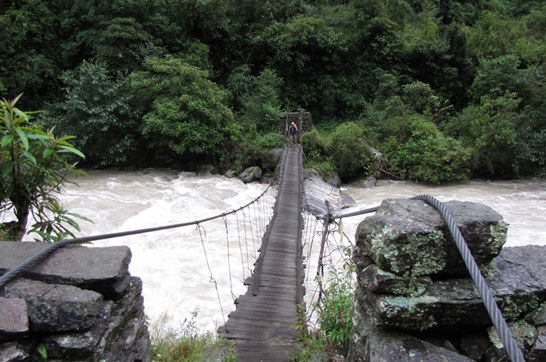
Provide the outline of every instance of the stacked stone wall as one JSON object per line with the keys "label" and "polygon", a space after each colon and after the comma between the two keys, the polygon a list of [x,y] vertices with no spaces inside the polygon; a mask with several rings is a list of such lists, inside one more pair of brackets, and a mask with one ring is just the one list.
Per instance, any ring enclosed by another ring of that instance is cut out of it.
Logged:
{"label": "stacked stone wall", "polygon": [[[357,233],[357,244],[354,255],[357,271],[356,307],[348,359],[352,361],[491,361],[509,360],[505,350],[441,215],[424,201],[403,199],[384,201],[374,216],[366,218],[359,226]],[[508,325],[527,361],[546,361],[546,247],[536,246],[504,248],[508,227],[501,215],[486,205],[468,202],[451,201],[444,204],[453,216]]]}
{"label": "stacked stone wall", "polygon": [[[130,249],[122,246],[100,248],[81,246],[67,246],[56,251],[48,258],[0,289],[0,361],[30,361],[41,360],[62,361],[152,361],[150,339],[145,318],[142,293],[142,280],[129,274],[128,268],[131,257]],[[30,242],[0,242],[0,275],[47,246],[43,244]]]}

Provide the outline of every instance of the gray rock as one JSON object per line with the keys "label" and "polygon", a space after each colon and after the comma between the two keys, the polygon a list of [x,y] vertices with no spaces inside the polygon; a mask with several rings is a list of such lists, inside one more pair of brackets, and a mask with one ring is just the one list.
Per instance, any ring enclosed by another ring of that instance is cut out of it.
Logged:
{"label": "gray rock", "polygon": [[33,331],[50,331],[54,332],[77,331],[86,330],[96,323],[102,309],[102,303],[103,299],[102,295],[93,291],[83,290],[73,286],[49,284],[37,281],[25,279],[17,279],[6,286],[2,294],[9,297],[13,297],[24,298],[28,307],[28,318],[30,321],[30,329]]}
{"label": "gray rock", "polygon": [[99,347],[99,343],[103,340],[106,329],[110,318],[113,302],[108,301],[103,304],[103,308],[99,319],[100,323],[95,323],[90,329],[77,333],[57,333],[49,335],[43,339],[43,343],[47,351],[49,358],[66,361],[87,360],[100,360],[100,358],[91,358],[95,355],[100,356],[103,350]]}
{"label": "gray rock", "polygon": [[225,176],[229,178],[233,178],[237,176],[237,172],[235,170],[231,169],[230,169],[226,171]]}
{"label": "gray rock", "polygon": [[262,160],[263,166],[265,168],[271,169],[275,169],[276,166],[280,164],[280,162],[283,152],[283,148],[276,148],[264,153],[265,154],[265,158],[266,159]]}
{"label": "gray rock", "polygon": [[[23,330],[24,320],[27,324],[27,332],[11,332],[6,342],[0,344],[0,361],[30,361],[36,355],[38,345],[46,349],[49,361],[152,361],[152,354],[142,295],[142,283],[139,278],[131,277],[127,269],[131,254],[127,247],[100,248],[68,247],[56,252],[46,261],[24,274],[34,279],[15,279],[3,287],[0,296],[20,296],[20,298],[0,298],[0,329],[4,320],[13,329]],[[48,245],[26,242],[16,243],[0,242],[0,270],[6,271]],[[21,310],[19,323],[12,321],[16,310]],[[82,285],[105,293],[102,295],[95,291],[82,289]],[[11,304],[14,300],[19,301],[16,308]],[[42,282],[56,280],[60,284]],[[68,285],[72,282],[81,287]],[[27,311],[22,312],[23,305]]]}
{"label": "gray rock", "polygon": [[240,173],[238,177],[245,183],[252,182],[252,181],[259,180],[262,175],[262,171],[260,167],[258,166],[253,166],[246,169],[242,172]]}
{"label": "gray rock", "polygon": [[[377,325],[381,326],[402,328],[410,330],[425,330],[435,327],[474,326],[486,326],[492,324],[474,284],[470,278],[431,282],[426,286],[426,290],[418,295],[382,295],[373,293],[358,293],[361,303],[369,306]],[[546,270],[546,247],[534,246],[504,248],[501,255],[493,261],[492,270],[486,280],[504,317],[508,321],[514,321],[536,311],[540,304],[546,300],[546,273],[537,273],[536,270]]]}
{"label": "gray rock", "polygon": [[[383,270],[405,277],[417,277],[427,275],[447,274],[454,275],[467,275],[466,268],[443,219],[437,210],[423,201],[404,199],[390,199],[383,201],[375,215],[365,219],[358,227],[356,257],[365,256],[370,258]],[[499,214],[486,205],[468,202],[449,201],[443,204],[452,214],[462,234],[478,265],[487,265],[500,251],[506,240],[507,225]]]}
{"label": "gray rock", "polygon": [[[119,246],[99,248],[78,246],[67,246],[56,251],[44,261],[25,273],[24,276],[54,284],[67,284],[97,291],[108,298],[118,298],[129,284],[129,275],[128,266],[131,259],[131,250],[125,246]],[[47,246],[47,244],[31,242],[0,242],[0,273],[4,273]]]}
{"label": "gray rock", "polygon": [[8,298],[0,297],[0,341],[4,340],[17,339],[25,336],[29,330],[29,325],[27,313],[27,306],[25,300],[20,298]]}
{"label": "gray rock", "polygon": [[329,173],[324,176],[324,181],[328,184],[334,187],[339,188],[341,185],[341,179],[337,173],[333,172]]}
{"label": "gray rock", "polygon": [[105,303],[98,322],[85,332],[75,333],[57,334],[47,337],[43,342],[52,358],[69,361],[76,360],[82,360],[97,361],[101,360],[110,361],[152,361],[150,339],[144,313],[143,300],[141,296],[142,288],[142,281],[138,278],[133,277],[124,298],[115,302],[109,301]]}
{"label": "gray rock", "polygon": [[527,361],[530,362],[537,362],[546,361],[546,326],[540,326],[537,331],[537,338],[532,348]]}
{"label": "gray rock", "polygon": [[199,176],[206,176],[217,173],[216,168],[215,166],[208,164],[204,165],[200,165],[196,173]]}
{"label": "gray rock", "polygon": [[310,212],[317,216],[326,215],[327,209],[325,201],[330,202],[331,212],[335,213],[342,209],[355,205],[357,203],[351,197],[344,193],[338,188],[332,186],[317,178],[309,178],[304,180],[304,192],[305,208]]}
{"label": "gray rock", "polygon": [[310,168],[304,168],[303,171],[303,176],[304,180],[311,179],[317,179],[322,180],[322,178],[320,174],[316,169]]}
{"label": "gray rock", "polygon": [[5,362],[18,362],[29,361],[30,359],[29,353],[27,351],[24,347],[16,343],[11,342],[0,346],[0,361]]}
{"label": "gray rock", "polygon": [[402,362],[420,362],[439,361],[462,362],[469,362],[473,360],[450,349],[433,344],[405,333],[385,329],[375,326],[373,317],[367,314],[366,309],[362,307],[357,302],[355,317],[355,322],[351,332],[349,352],[347,358],[348,361],[362,361],[385,362],[399,361]]}

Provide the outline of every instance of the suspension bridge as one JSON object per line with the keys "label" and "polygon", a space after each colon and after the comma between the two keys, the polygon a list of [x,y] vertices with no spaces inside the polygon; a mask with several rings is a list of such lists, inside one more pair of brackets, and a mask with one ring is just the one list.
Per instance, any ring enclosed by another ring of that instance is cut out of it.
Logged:
{"label": "suspension bridge", "polygon": [[229,315],[229,319],[225,325],[223,335],[234,342],[240,361],[288,361],[290,350],[295,346],[298,309],[302,304],[302,285],[303,279],[301,234],[302,226],[302,172],[301,147],[296,145],[285,150],[281,167],[279,190],[272,218],[262,242],[261,253],[255,265],[255,269],[247,293],[236,299],[237,309]]}
{"label": "suspension bridge", "polygon": [[[230,286],[232,282],[231,259],[236,257],[230,250],[230,235],[235,235],[239,245],[241,264],[254,262],[250,277],[244,280],[248,287],[246,293],[237,297],[231,292],[236,308],[232,311],[219,329],[219,334],[231,341],[236,349],[239,361],[287,361],[292,360],[299,346],[297,341],[298,327],[305,307],[303,299],[305,282],[310,279],[310,270],[304,267],[303,261],[309,258],[314,241],[318,237],[321,241],[316,279],[322,279],[322,256],[332,251],[324,250],[326,240],[331,233],[329,229],[334,220],[376,211],[377,207],[334,217],[328,213],[320,220],[304,210],[302,158],[301,145],[285,146],[279,169],[275,204],[271,206],[266,196],[271,187],[250,203],[237,209],[204,219],[176,224],[101,235],[67,239],[50,245],[0,276],[0,288],[39,264],[60,248],[69,245],[184,227],[193,225],[199,233],[210,277],[215,287],[220,307],[224,315],[219,289],[207,256],[207,243],[204,236],[205,224],[223,218],[225,229]],[[476,267],[469,269],[478,286],[482,297],[504,344],[507,348],[513,361],[522,361],[521,353],[509,332]],[[435,206],[433,197],[425,201],[434,205],[442,214],[456,235],[458,230],[441,204]],[[455,236],[456,242],[464,258],[470,258],[465,248],[464,240],[460,241]],[[252,257],[249,248],[257,249],[256,240],[261,238],[258,257]],[[228,216],[234,216],[236,232],[230,232]],[[317,225],[323,222],[323,231],[316,231]],[[247,227],[250,231],[251,241],[246,240]],[[258,220],[251,220],[252,207]],[[271,212],[269,221],[263,217]],[[244,257],[244,247],[248,251]]]}

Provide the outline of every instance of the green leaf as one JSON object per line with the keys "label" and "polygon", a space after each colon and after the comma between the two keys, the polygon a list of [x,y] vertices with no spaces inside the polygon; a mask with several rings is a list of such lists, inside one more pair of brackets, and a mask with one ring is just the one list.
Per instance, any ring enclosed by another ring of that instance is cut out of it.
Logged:
{"label": "green leaf", "polygon": [[44,345],[43,344],[39,344],[36,350],[43,361],[47,361],[48,356],[47,351]]}
{"label": "green leaf", "polygon": [[12,135],[3,135],[1,143],[2,147],[6,147],[8,145],[13,142],[14,138],[14,136]]}
{"label": "green leaf", "polygon": [[33,164],[37,165],[37,161],[34,155],[33,155],[27,151],[23,151],[23,154],[25,157],[33,162]]}
{"label": "green leaf", "polygon": [[18,128],[17,127],[16,131],[18,134],[25,149],[26,150],[28,151],[29,147],[29,144],[28,139],[26,133],[22,130]]}
{"label": "green leaf", "polygon": [[[65,146],[64,145],[60,145],[60,147],[58,147],[65,151],[63,152],[71,153],[75,154],[85,159],[85,155],[80,151],[73,147]],[[64,151],[59,151],[62,152]]]}
{"label": "green leaf", "polygon": [[24,120],[28,122],[29,120],[29,119],[28,115],[24,112],[16,108],[14,109],[14,113],[15,113],[20,117],[24,119]]}
{"label": "green leaf", "polygon": [[68,212],[67,214],[75,217],[84,221],[90,222],[91,223],[95,223],[92,220],[82,215],[76,213]]}

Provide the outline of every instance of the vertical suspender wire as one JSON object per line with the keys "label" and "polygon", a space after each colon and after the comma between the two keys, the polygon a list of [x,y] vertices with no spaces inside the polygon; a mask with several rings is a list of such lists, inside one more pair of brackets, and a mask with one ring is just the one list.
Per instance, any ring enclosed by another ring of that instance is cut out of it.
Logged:
{"label": "vertical suspender wire", "polygon": [[[241,242],[241,237],[240,233],[239,222],[238,213],[236,213],[235,216],[236,216],[237,230],[238,239],[239,247],[241,262],[242,269],[243,281],[246,279],[245,274],[245,267],[246,267],[244,262],[243,253]],[[247,253],[247,258],[248,256],[248,251]]]}
{"label": "vertical suspender wire", "polygon": [[325,202],[327,210],[327,214],[324,220],[324,224],[322,237],[320,250],[319,255],[317,271],[316,278],[318,280],[319,292],[319,296],[317,302],[321,301],[323,293],[323,288],[322,281],[324,274],[323,256],[325,244],[329,234],[329,227],[331,218],[330,209],[330,203],[326,200]]}
{"label": "vertical suspender wire", "polygon": [[259,238],[259,233],[261,229],[260,221],[259,216],[259,212],[257,215],[256,208],[257,205],[253,205],[252,209],[254,213],[255,225],[255,238]]}
{"label": "vertical suspender wire", "polygon": [[257,248],[256,250],[256,245],[254,237],[254,230],[252,226],[252,221],[250,213],[250,209],[248,218],[249,222],[250,233],[252,241],[254,254],[254,258],[256,258]]}
{"label": "vertical suspender wire", "polygon": [[266,211],[264,206],[265,202],[265,200],[260,200],[260,203],[258,204],[259,208],[259,213],[261,224],[262,234],[265,233],[266,223],[266,216],[267,216],[265,212]]}
{"label": "vertical suspender wire", "polygon": [[227,219],[227,218],[224,214],[223,220],[225,225],[226,235],[227,258],[228,269],[230,288],[230,292],[234,301],[235,301],[236,297],[233,292],[233,287],[232,278],[230,256],[229,235]]}
{"label": "vertical suspender wire", "polygon": [[[317,219],[313,219],[312,228],[309,222],[308,225],[309,231],[308,235],[309,241],[309,245],[307,255],[308,265],[307,269],[306,282],[306,287],[307,287],[310,279],[311,267],[312,253],[316,234],[316,230],[318,223]],[[313,217],[311,213],[309,213],[309,219],[312,219]]]}
{"label": "vertical suspender wire", "polygon": [[242,209],[243,219],[244,235],[246,252],[247,256],[247,265],[251,274],[252,274],[252,268],[250,268],[250,262],[249,264],[250,259],[250,255],[249,253],[248,246],[249,242],[248,241],[247,229],[246,218],[246,214]]}
{"label": "vertical suspender wire", "polygon": [[204,241],[203,233],[204,229],[199,223],[197,223],[196,228],[198,229],[202,246],[205,257],[206,263],[210,274],[209,281],[210,282],[214,284],[219,304],[224,324],[226,323],[223,309],[217,283],[213,276],[205,246]]}

